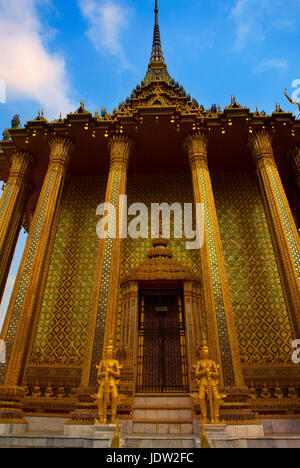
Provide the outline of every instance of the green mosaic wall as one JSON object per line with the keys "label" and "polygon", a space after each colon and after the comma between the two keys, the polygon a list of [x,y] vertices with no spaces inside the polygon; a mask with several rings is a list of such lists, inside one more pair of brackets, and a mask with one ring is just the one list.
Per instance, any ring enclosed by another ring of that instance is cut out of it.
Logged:
{"label": "green mosaic wall", "polygon": [[230,173],[214,174],[212,178],[220,230],[231,289],[237,330],[241,352],[247,359],[255,356],[263,361],[266,355],[272,355],[275,361],[283,357],[290,363],[292,334],[276,261],[256,175],[252,173]]}
{"label": "green mosaic wall", "polygon": [[39,362],[56,363],[82,363],[88,326],[93,285],[97,255],[98,241],[96,233],[96,225],[100,218],[96,216],[96,207],[105,200],[106,177],[73,177],[69,182],[63,201],[57,235],[50,264],[47,283],[41,309],[41,313],[36,334],[32,358],[39,358]]}

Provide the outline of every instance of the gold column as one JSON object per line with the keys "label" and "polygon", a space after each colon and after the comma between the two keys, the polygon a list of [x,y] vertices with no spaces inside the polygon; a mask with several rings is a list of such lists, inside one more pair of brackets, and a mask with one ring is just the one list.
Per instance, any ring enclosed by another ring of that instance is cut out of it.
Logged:
{"label": "gold column", "polygon": [[286,195],[283,187],[275,161],[272,145],[272,136],[266,131],[260,131],[252,135],[249,140],[249,144],[257,169],[261,189],[270,231],[276,256],[286,300],[292,324],[294,329],[295,337],[300,337],[300,287],[299,283],[300,275],[300,250],[299,237]]}
{"label": "gold column", "polygon": [[297,182],[299,190],[300,190],[300,145],[297,145],[289,150],[288,155],[290,157],[292,164],[296,177]]}
{"label": "gold column", "polygon": [[242,387],[244,384],[237,340],[229,287],[217,217],[211,181],[208,166],[208,157],[207,153],[208,139],[206,135],[200,132],[187,136],[184,142],[185,149],[189,157],[192,175],[195,203],[204,203],[204,245],[200,251],[203,284],[204,298],[207,318],[208,338],[213,359],[221,365],[224,386],[230,387],[237,386]]}
{"label": "gold column", "polygon": [[27,181],[28,172],[33,164],[34,160],[33,156],[27,153],[16,151],[11,158],[11,164],[9,176],[5,189],[0,202],[0,288],[0,303],[2,297],[6,282],[15,246],[21,225],[24,206],[27,200],[29,192],[29,185]]}
{"label": "gold column", "polygon": [[116,238],[108,237],[99,241],[98,257],[91,311],[91,316],[88,334],[87,347],[84,363],[81,385],[83,389],[92,386],[96,383],[96,366],[99,362],[101,358],[103,349],[110,337],[114,339],[115,335],[118,306],[118,301],[120,282],[120,265],[122,240],[119,236],[119,223],[120,225],[119,213],[121,218],[123,213],[120,213],[119,198],[120,195],[125,195],[127,182],[127,170],[132,142],[131,138],[125,135],[115,135],[109,139],[110,161],[110,168],[107,185],[105,203],[111,203],[116,209],[117,216],[116,231],[117,235]]}
{"label": "gold column", "polygon": [[[8,316],[13,324],[7,322],[4,326],[2,336],[7,342],[10,357],[4,383],[4,387],[0,388],[1,407],[0,413],[4,414],[3,401],[5,402],[5,394],[11,395],[13,389],[19,388],[22,384],[28,352],[34,335],[36,322],[37,308],[42,291],[42,286],[46,270],[45,266],[49,255],[49,250],[58,209],[59,209],[69,160],[73,145],[71,139],[60,137],[55,137],[50,140],[50,159],[48,168],[40,194],[22,260],[16,283],[8,311]],[[13,327],[16,327],[16,332],[13,338],[14,332]]]}

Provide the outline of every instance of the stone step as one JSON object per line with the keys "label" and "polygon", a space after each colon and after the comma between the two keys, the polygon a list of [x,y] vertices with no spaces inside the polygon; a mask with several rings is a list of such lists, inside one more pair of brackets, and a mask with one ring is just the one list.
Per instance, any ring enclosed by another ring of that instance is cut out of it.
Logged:
{"label": "stone step", "polygon": [[196,443],[194,437],[187,435],[179,436],[168,434],[166,436],[160,435],[149,435],[143,434],[142,436],[138,435],[133,435],[126,438],[125,443],[125,448],[138,449],[146,448],[151,449],[189,449],[193,449],[196,447]]}
{"label": "stone step", "polygon": [[192,398],[188,395],[184,395],[180,396],[176,395],[166,396],[156,395],[158,396],[150,395],[152,396],[142,395],[136,395],[134,399],[134,408],[149,408],[153,409],[157,408],[164,409],[162,408],[178,409],[182,408],[183,409],[192,408]]}
{"label": "stone step", "polygon": [[137,419],[156,420],[160,421],[161,420],[179,421],[188,419],[192,419],[193,415],[192,409],[189,407],[180,408],[172,407],[161,408],[153,407],[150,408],[148,407],[135,406],[133,410],[133,419]]}
{"label": "stone step", "polygon": [[137,420],[133,420],[132,430],[133,434],[166,434],[175,435],[177,434],[184,435],[182,434],[189,435],[193,434],[193,422],[189,420],[183,420],[179,422],[171,422],[163,420],[159,421]]}
{"label": "stone step", "polygon": [[191,436],[193,433],[193,422],[192,399],[188,394],[167,394],[163,395],[137,394],[134,399],[133,411],[132,434],[141,435],[154,435],[171,436],[182,435]]}

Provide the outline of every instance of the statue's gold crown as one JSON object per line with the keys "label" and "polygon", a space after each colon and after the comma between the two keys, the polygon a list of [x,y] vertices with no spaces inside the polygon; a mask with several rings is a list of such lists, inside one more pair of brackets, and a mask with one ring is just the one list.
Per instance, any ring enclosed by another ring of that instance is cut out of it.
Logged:
{"label": "statue's gold crown", "polygon": [[207,345],[207,341],[208,340],[204,339],[201,346],[201,351],[205,351],[209,352],[208,343]]}
{"label": "statue's gold crown", "polygon": [[114,351],[113,341],[110,339],[108,342],[107,346],[106,347],[106,351]]}

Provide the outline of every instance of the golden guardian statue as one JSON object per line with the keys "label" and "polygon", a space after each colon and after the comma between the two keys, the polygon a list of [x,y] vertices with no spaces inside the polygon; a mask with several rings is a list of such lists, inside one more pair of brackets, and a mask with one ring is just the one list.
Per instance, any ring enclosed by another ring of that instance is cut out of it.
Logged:
{"label": "golden guardian statue", "polygon": [[209,349],[205,340],[201,347],[201,352],[200,356],[201,358],[194,367],[195,369],[195,377],[198,387],[198,393],[192,395],[193,398],[196,404],[199,404],[201,412],[201,419],[203,424],[211,423],[216,424],[220,422],[220,407],[227,395],[225,394],[221,394],[218,389],[220,376],[219,367],[213,360],[209,359]]}
{"label": "golden guardian statue", "polygon": [[114,357],[115,351],[111,339],[106,347],[103,358],[98,366],[96,366],[98,370],[97,379],[99,386],[98,394],[92,396],[96,401],[98,408],[98,419],[95,423],[101,423],[106,424],[108,417],[108,408],[111,407],[111,421],[113,424],[117,423],[117,409],[119,402],[119,397],[118,386],[120,375],[120,371],[122,367]]}

